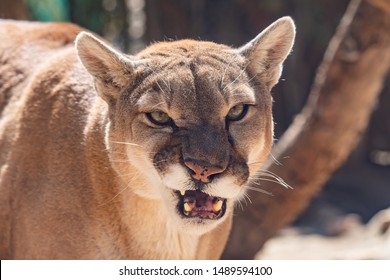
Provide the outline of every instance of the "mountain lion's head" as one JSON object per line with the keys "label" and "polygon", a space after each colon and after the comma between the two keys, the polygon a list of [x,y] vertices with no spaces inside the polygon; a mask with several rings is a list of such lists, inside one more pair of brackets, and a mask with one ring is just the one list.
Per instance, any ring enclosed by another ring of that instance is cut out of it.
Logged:
{"label": "mountain lion's head", "polygon": [[106,131],[106,144],[112,165],[125,186],[143,198],[162,201],[171,220],[186,230],[204,232],[214,227],[226,218],[227,214],[232,212],[234,204],[244,196],[247,184],[269,155],[273,140],[272,101],[270,91],[280,78],[283,62],[289,53],[295,37],[294,24],[287,16],[275,22],[250,42],[237,49],[209,42],[187,40],[157,43],[147,48],[135,56],[122,54],[90,34],[83,32],[77,37],[77,49],[81,62],[94,78],[97,92],[107,103],[109,122]]}

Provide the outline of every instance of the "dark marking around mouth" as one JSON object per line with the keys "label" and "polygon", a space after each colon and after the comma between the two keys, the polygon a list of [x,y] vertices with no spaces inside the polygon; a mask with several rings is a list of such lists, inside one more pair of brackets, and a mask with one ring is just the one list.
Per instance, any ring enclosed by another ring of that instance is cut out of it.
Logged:
{"label": "dark marking around mouth", "polygon": [[179,199],[179,204],[178,202],[177,208],[179,212],[183,217],[188,218],[214,219],[218,219],[222,217],[225,213],[226,209],[226,199],[211,196],[199,190],[192,190],[188,191],[185,191],[184,195],[177,191],[176,193]]}

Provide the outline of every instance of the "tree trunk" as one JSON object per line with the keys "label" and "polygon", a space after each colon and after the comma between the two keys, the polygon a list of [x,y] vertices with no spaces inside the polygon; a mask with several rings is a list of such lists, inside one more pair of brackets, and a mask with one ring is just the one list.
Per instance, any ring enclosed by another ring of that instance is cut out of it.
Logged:
{"label": "tree trunk", "polygon": [[252,187],[257,187],[260,183],[262,189],[273,194],[272,196],[262,194],[250,193],[251,204],[235,214],[233,231],[223,256],[226,259],[252,259],[270,237],[293,220],[307,205],[312,197],[316,194],[336,169],[340,167],[357,144],[368,123],[372,111],[375,106],[390,64],[390,0],[353,0],[350,5],[329,45],[315,79],[307,104],[277,144],[273,152],[275,159],[265,168],[284,179],[293,189],[284,188],[276,184],[259,179]]}
{"label": "tree trunk", "polygon": [[28,19],[28,13],[25,6],[23,2],[23,0],[1,0],[0,3],[0,18],[7,19],[13,19],[24,20]]}

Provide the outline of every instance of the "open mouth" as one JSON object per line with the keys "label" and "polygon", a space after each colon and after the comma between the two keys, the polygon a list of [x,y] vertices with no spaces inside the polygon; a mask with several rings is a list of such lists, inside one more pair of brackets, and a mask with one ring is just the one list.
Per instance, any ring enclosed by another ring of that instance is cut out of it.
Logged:
{"label": "open mouth", "polygon": [[195,218],[195,217],[203,219],[218,219],[222,217],[225,213],[226,209],[226,199],[211,196],[199,190],[191,191],[186,191],[176,192],[179,198],[178,209],[181,215],[187,218]]}

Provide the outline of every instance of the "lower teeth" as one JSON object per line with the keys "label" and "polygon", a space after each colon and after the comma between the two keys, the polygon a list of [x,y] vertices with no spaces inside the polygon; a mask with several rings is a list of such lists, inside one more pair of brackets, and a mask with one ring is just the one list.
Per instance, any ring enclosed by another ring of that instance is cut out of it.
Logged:
{"label": "lower teeth", "polygon": [[[220,211],[222,209],[223,201],[218,199],[217,201],[212,204],[212,210],[216,213]],[[190,212],[194,209],[195,205],[194,204],[196,203],[189,203],[185,202],[183,205],[183,206],[185,213],[189,213]]]}
{"label": "lower teeth", "polygon": [[218,200],[212,204],[212,207],[215,212],[217,212],[221,210],[223,203],[223,201],[222,200]]}
{"label": "lower teeth", "polygon": [[185,191],[181,190],[183,191],[179,191],[181,196],[183,211],[182,209],[184,215],[193,217],[197,216],[205,218],[210,218],[210,219],[214,218],[219,215],[223,206],[224,200],[220,199],[221,198],[209,196],[199,191]]}

